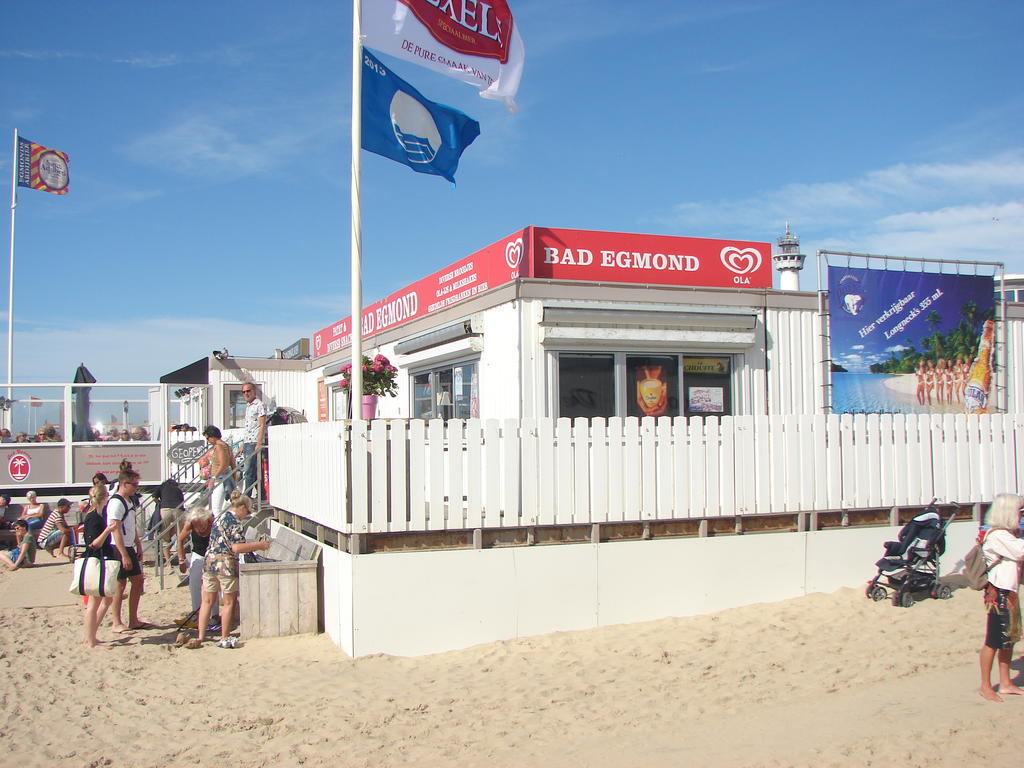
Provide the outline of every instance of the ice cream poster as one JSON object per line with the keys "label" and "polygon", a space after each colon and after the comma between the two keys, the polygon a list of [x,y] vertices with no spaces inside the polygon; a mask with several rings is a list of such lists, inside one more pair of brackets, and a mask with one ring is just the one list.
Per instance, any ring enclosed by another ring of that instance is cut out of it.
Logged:
{"label": "ice cream poster", "polygon": [[833,413],[957,413],[986,411],[994,360],[995,301],[993,276],[967,275],[828,266],[828,298],[831,359],[832,407]]}
{"label": "ice cream poster", "polygon": [[675,358],[665,357],[649,357],[645,358],[631,357],[626,365],[633,383],[633,389],[627,411],[628,415],[644,417],[678,416],[678,364]]}

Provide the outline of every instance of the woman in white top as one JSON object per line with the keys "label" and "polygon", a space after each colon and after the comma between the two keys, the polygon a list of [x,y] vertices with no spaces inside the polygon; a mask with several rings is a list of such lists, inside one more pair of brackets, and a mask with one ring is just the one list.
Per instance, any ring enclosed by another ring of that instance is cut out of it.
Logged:
{"label": "woman in white top", "polygon": [[30,533],[35,536],[42,527],[47,516],[48,510],[46,504],[37,501],[37,494],[35,490],[29,490],[26,495],[27,502],[20,518],[26,521]]}
{"label": "woman in white top", "polygon": [[986,514],[985,522],[989,529],[984,536],[982,547],[988,569],[984,598],[987,614],[986,639],[980,653],[981,680],[980,695],[990,701],[1001,702],[1002,698],[991,685],[991,673],[993,662],[998,653],[999,693],[1006,694],[1024,695],[1024,691],[1012,683],[1010,676],[1010,665],[1013,646],[1021,638],[1021,616],[1017,590],[1020,584],[1020,565],[1024,558],[1024,539],[1019,538],[1022,505],[1024,498],[1013,494],[998,495]]}

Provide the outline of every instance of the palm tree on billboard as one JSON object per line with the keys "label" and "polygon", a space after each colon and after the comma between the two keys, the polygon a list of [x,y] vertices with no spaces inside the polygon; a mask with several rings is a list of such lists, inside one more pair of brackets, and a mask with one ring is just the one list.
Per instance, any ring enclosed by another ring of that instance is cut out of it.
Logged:
{"label": "palm tree on billboard", "polygon": [[937,359],[944,356],[943,354],[941,333],[937,330],[938,326],[941,322],[941,318],[936,310],[931,310],[925,318],[926,322],[931,326],[932,332],[932,342],[931,347],[934,357]]}

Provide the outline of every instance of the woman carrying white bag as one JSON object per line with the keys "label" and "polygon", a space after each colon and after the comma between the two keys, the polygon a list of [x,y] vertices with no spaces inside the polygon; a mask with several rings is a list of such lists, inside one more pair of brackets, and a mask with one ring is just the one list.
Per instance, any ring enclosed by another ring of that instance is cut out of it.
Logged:
{"label": "woman carrying white bag", "polygon": [[[89,492],[90,507],[83,522],[83,541],[87,544],[84,555],[75,562],[81,562],[90,558],[111,561],[108,567],[113,569],[113,585],[116,590],[116,579],[120,563],[120,559],[111,541],[111,532],[106,522],[105,508],[109,495],[105,485],[94,485]],[[112,601],[113,591],[105,589],[103,597],[90,597],[84,613],[84,643],[87,647],[94,648],[100,645],[97,636],[97,629]],[[72,590],[77,586],[77,581],[72,581]]]}

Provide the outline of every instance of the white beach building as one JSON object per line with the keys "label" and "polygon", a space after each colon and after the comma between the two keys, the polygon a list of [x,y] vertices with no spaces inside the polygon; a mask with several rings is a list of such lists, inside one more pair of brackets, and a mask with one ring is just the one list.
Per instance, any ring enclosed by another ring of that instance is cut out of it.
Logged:
{"label": "white beach building", "polygon": [[[270,498],[282,523],[323,544],[322,626],[348,654],[421,654],[517,636],[697,613],[859,584],[870,578],[883,541],[936,495],[965,522],[951,526],[947,572],[972,539],[981,506],[999,492],[1023,489],[1024,397],[1019,360],[1024,344],[1024,304],[1007,304],[999,326],[990,414],[829,414],[827,315],[820,293],[773,289],[770,244],[527,227],[363,309],[363,354],[384,354],[398,369],[398,397],[380,399],[374,420],[349,424],[342,370],[348,359],[352,319],[345,318],[314,333],[304,404],[311,423],[271,429]],[[794,245],[787,241],[781,264],[793,272]]]}
{"label": "white beach building", "polygon": [[[150,384],[93,383],[18,385],[0,408],[4,426],[22,429],[55,425],[58,441],[11,445],[5,452],[6,487],[65,494],[87,487],[95,470],[111,473],[125,457],[135,462],[147,483],[160,483],[182,457],[204,449],[196,431],[210,422],[231,433],[242,425],[242,383],[255,383],[265,403],[290,408],[308,420],[269,428],[269,498],[280,524],[321,545],[319,624],[347,654],[423,654],[518,636],[691,614],[862,584],[873,574],[883,540],[937,496],[944,516],[956,513],[942,572],[954,571],[974,534],[982,506],[999,493],[1024,491],[1024,303],[1014,279],[999,282],[988,413],[966,415],[954,404],[915,413],[831,414],[829,316],[824,292],[795,291],[803,261],[796,238],[787,230],[774,256],[768,243],[526,227],[364,308],[361,324],[364,354],[386,356],[397,368],[397,397],[380,399],[374,419],[349,422],[342,370],[350,355],[351,318],[344,318],[268,358],[232,356],[223,348]],[[773,289],[773,261],[786,287]]]}
{"label": "white beach building", "polygon": [[[372,305],[364,312],[364,349],[383,354],[399,367],[399,398],[381,400],[379,413],[383,417],[504,419],[508,418],[644,416],[627,381],[641,368],[658,365],[669,390],[670,416],[811,413],[823,399],[816,295],[773,291],[769,244],[528,227]],[[313,334],[313,353],[332,419],[346,412],[339,368],[347,361],[349,318]],[[787,339],[774,370],[767,365],[768,340]],[[701,404],[696,396],[710,394],[722,400]],[[781,377],[781,371],[795,371],[800,375]]]}

